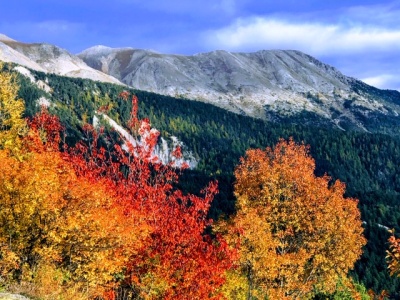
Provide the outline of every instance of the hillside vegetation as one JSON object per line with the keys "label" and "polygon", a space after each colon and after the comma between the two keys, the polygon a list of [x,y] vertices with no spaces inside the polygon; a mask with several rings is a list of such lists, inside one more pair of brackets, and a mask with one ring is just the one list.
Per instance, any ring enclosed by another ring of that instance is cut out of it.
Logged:
{"label": "hillside vegetation", "polygon": [[[249,148],[264,148],[277,144],[280,138],[288,140],[291,136],[295,142],[310,144],[310,154],[315,160],[315,176],[322,176],[326,173],[332,181],[339,179],[346,184],[345,196],[358,198],[361,217],[364,222],[364,234],[368,241],[363,250],[363,255],[356,265],[352,275],[356,282],[360,282],[377,293],[384,289],[394,296],[399,288],[399,281],[389,276],[385,259],[386,242],[389,236],[386,228],[395,228],[398,232],[400,223],[400,212],[398,208],[400,188],[400,178],[395,175],[400,174],[400,140],[395,136],[335,130],[323,122],[315,122],[318,126],[302,125],[303,119],[280,120],[280,122],[267,122],[231,113],[213,106],[198,102],[178,99],[140,91],[131,90],[139,99],[139,119],[148,117],[152,126],[160,131],[161,136],[168,137],[173,135],[179,138],[199,162],[195,170],[184,170],[175,186],[179,190],[196,194],[211,181],[217,179],[219,183],[219,192],[211,203],[208,215],[216,220],[222,217],[226,219],[236,214],[238,207],[234,193],[234,168],[239,164],[239,160]],[[66,129],[66,143],[72,147],[88,135],[83,129],[84,122],[91,123],[95,112],[101,107],[107,108],[107,114],[120,124],[127,125],[131,117],[132,103],[118,96],[124,87],[87,80],[66,78],[33,71],[36,82],[40,80],[50,87],[50,92],[45,91],[25,77],[19,76],[19,97],[25,100],[25,116],[32,117],[40,110],[37,100],[44,96],[51,104],[48,111],[57,115]],[[159,282],[159,289],[163,290],[163,283]]]}

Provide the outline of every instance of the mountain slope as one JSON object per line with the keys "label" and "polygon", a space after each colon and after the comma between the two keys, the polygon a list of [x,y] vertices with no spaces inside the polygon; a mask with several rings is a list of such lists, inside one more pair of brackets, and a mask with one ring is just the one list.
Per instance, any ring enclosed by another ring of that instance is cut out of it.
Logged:
{"label": "mountain slope", "polygon": [[29,44],[16,41],[4,35],[0,35],[0,60],[8,62],[13,62],[35,70],[50,73],[54,73],[63,76],[85,78],[110,83],[121,84],[121,82],[115,78],[90,67],[79,58],[71,54],[67,51],[63,49],[53,45],[38,43]]}
{"label": "mountain slope", "polygon": [[13,42],[13,40],[9,39],[5,39],[5,36],[0,35],[0,60],[1,60],[5,62],[12,62],[17,64],[22,65],[34,70],[39,71],[45,72],[46,70],[40,66],[40,65],[26,57],[26,56],[22,54],[10,47],[5,44],[7,42]]}
{"label": "mountain slope", "polygon": [[271,50],[252,53],[233,53],[225,51],[216,51],[189,56],[160,54],[152,51],[129,48],[111,48],[104,46],[96,46],[88,49],[76,56],[56,46],[45,44],[27,44],[15,41],[0,34],[0,60],[15,62],[36,70],[77,78],[88,78],[93,80],[120,84],[124,83],[136,89],[182,98],[206,102],[230,111],[264,120],[294,123],[303,123],[313,126],[326,126],[342,129],[400,135],[400,92],[396,91],[379,90],[353,78],[347,77],[331,66],[327,65],[308,55],[298,51]]}
{"label": "mountain slope", "polygon": [[334,68],[321,62],[310,56],[298,51],[271,50],[252,53],[233,53],[225,51],[216,51],[189,56],[175,55],[166,55],[144,50],[129,48],[114,49],[102,46],[95,46],[84,51],[78,55],[90,66],[113,76],[134,88],[176,97],[200,100],[234,112],[262,119],[280,119],[304,113],[308,113],[323,119],[327,122],[344,129],[350,127],[365,131],[372,130],[365,118],[375,114],[381,117],[396,118],[400,112],[400,92],[392,91],[397,104],[371,92],[373,88],[353,78],[347,77]]}

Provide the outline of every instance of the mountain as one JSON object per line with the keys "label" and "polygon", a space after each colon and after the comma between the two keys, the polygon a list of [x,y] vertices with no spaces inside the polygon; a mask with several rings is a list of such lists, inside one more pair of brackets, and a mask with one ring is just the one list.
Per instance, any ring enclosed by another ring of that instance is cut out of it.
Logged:
{"label": "mountain", "polygon": [[[66,129],[65,141],[72,144],[84,138],[82,123],[95,121],[96,112],[102,107],[108,107],[107,116],[122,126],[130,119],[131,103],[117,96],[125,89],[139,96],[139,117],[148,117],[165,141],[177,137],[196,160],[196,168],[183,171],[181,186],[188,192],[198,191],[214,178],[219,181],[219,193],[213,202],[210,216],[216,218],[222,214],[229,215],[235,212],[235,199],[233,193],[233,171],[246,149],[272,146],[279,139],[293,137],[295,141],[310,145],[311,155],[316,158],[317,175],[327,174],[332,180],[339,179],[346,183],[346,195],[358,198],[368,244],[352,275],[358,281],[377,292],[384,289],[396,296],[400,288],[400,279],[390,277],[387,271],[385,256],[389,227],[400,232],[400,138],[400,122],[399,118],[400,92],[379,90],[353,78],[346,77],[337,70],[305,54],[295,51],[261,51],[254,53],[233,53],[218,51],[190,56],[169,55],[129,48],[119,49],[97,46],[80,53],[79,59],[59,48],[44,44],[23,44],[0,35],[0,59],[15,62],[28,68],[3,65],[6,69],[16,73],[20,84],[19,97],[25,100],[27,117],[32,116],[39,108],[38,103],[47,103],[50,111],[58,116]],[[111,74],[135,88],[89,80],[59,76],[50,73],[59,71],[65,61],[78,62],[85,69],[83,62],[100,71]],[[168,91],[177,92],[178,97],[201,100],[208,103],[164,96]],[[158,88],[157,94],[144,91]],[[195,92],[204,96],[195,98]],[[212,95],[207,100],[204,95]],[[386,134],[369,134],[375,132]]]}
{"label": "mountain", "polygon": [[39,43],[27,44],[16,41],[4,35],[0,35],[0,60],[17,63],[35,70],[66,76],[127,85],[138,90],[153,92],[164,95],[209,103],[232,112],[264,120],[333,127],[343,130],[352,130],[400,135],[400,92],[374,88],[358,80],[344,75],[334,68],[302,52],[290,50],[265,50],[252,53],[234,53],[221,50],[189,56],[162,54],[153,51],[130,48],[112,48],[104,46],[95,46],[84,51],[76,56],[57,46]]}
{"label": "mountain", "polygon": [[41,66],[24,55],[15,50],[7,45],[6,43],[13,43],[17,41],[11,39],[4,35],[0,34],[0,60],[7,62],[12,62],[17,64],[22,65],[34,70],[45,72],[46,70],[43,68]]}
{"label": "mountain", "polygon": [[374,131],[375,124],[369,124],[375,119],[397,119],[400,112],[400,93],[396,91],[382,91],[369,86],[358,80],[344,75],[334,68],[308,55],[298,51],[286,51],[282,50],[260,51],[253,53],[233,53],[225,51],[216,51],[189,56],[161,54],[151,51],[129,48],[115,49],[103,46],[95,46],[78,54],[89,66],[113,76],[130,86],[139,89],[180,98],[193,99],[209,103],[234,112],[262,119],[281,119],[306,113],[343,129],[350,127],[365,131]]}
{"label": "mountain", "polygon": [[53,45],[41,43],[30,43],[32,44],[18,42],[0,33],[0,60],[7,62],[13,62],[27,67],[34,70],[50,73],[54,73],[63,76],[84,78],[93,80],[118,84],[122,84],[120,81],[113,77],[90,67],[78,57],[59,47]]}

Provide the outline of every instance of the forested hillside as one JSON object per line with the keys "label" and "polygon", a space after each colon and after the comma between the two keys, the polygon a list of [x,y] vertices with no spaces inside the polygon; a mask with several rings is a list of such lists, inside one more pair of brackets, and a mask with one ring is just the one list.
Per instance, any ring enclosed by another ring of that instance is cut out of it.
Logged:
{"label": "forested hillside", "polygon": [[[393,228],[400,232],[400,144],[400,139],[394,136],[333,129],[323,122],[306,122],[302,119],[281,120],[277,122],[267,122],[232,113],[208,104],[158,95],[141,91],[131,90],[139,99],[139,116],[149,118],[153,127],[157,128],[164,137],[175,136],[180,139],[199,161],[197,169],[185,171],[178,186],[185,191],[197,192],[213,179],[217,179],[219,183],[219,193],[212,204],[209,214],[214,220],[223,215],[230,216],[235,210],[235,199],[233,195],[233,171],[248,148],[263,148],[276,144],[280,138],[288,139],[292,136],[295,141],[310,145],[311,155],[316,159],[316,174],[320,176],[326,173],[334,180],[339,179],[346,184],[346,196],[358,198],[367,241],[363,255],[352,274],[356,280],[378,293],[384,289],[394,296],[400,287],[400,281],[389,276],[385,259],[388,236],[387,228]],[[80,79],[67,78],[38,72],[32,72],[36,80],[41,80],[49,86],[52,91],[46,92],[33,83],[26,76],[18,76],[20,86],[19,95],[26,103],[26,116],[32,116],[39,111],[38,99],[45,96],[51,104],[49,110],[57,115],[66,129],[66,142],[73,145],[83,137],[82,126],[83,122],[91,123],[95,111],[102,107],[106,107],[111,118],[122,124],[127,124],[132,107],[130,103],[117,96],[125,89],[121,86]]]}

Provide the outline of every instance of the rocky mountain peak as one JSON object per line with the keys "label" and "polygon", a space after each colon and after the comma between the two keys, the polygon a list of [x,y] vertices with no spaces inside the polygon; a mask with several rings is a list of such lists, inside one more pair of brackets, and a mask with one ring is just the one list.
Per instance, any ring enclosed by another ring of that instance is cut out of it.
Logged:
{"label": "rocky mountain peak", "polygon": [[0,41],[3,42],[16,42],[16,41],[5,35],[0,33]]}
{"label": "rocky mountain peak", "polygon": [[118,84],[122,84],[119,80],[111,76],[90,67],[81,59],[64,49],[51,44],[41,43],[24,43],[13,40],[3,35],[2,40],[0,40],[0,60],[17,63],[32,69],[44,72],[57,74],[65,76],[86,78],[99,81]]}
{"label": "rocky mountain peak", "polygon": [[[175,97],[191,99],[206,102],[234,112],[262,119],[275,119],[283,116],[288,117],[306,112],[324,118],[341,129],[343,121],[362,130],[366,130],[360,119],[360,115],[366,116],[371,113],[395,115],[400,113],[399,107],[387,102],[384,103],[368,92],[368,86],[358,80],[346,76],[336,69],[304,53],[294,50],[263,50],[252,53],[243,53],[218,50],[206,53],[199,53],[192,56],[161,54],[150,51],[124,48],[111,51],[86,51],[79,55],[88,65],[115,77],[128,85],[140,90],[144,90]],[[362,87],[363,92],[354,87]]]}
{"label": "rocky mountain peak", "polygon": [[22,43],[0,35],[0,59],[17,63],[33,69],[66,76],[87,78],[95,80],[127,85],[137,89],[175,97],[206,102],[236,113],[267,120],[278,120],[287,119],[293,116],[308,114],[321,118],[342,129],[350,127],[368,131],[366,124],[368,119],[393,118],[397,120],[400,113],[400,93],[396,91],[381,91],[353,78],[347,77],[335,68],[320,61],[311,56],[296,50],[261,50],[253,53],[231,52],[220,50],[192,55],[181,55],[163,54],[148,50],[131,48],[112,48],[100,45],[89,48],[76,56],[57,46],[40,43],[30,44]]}

